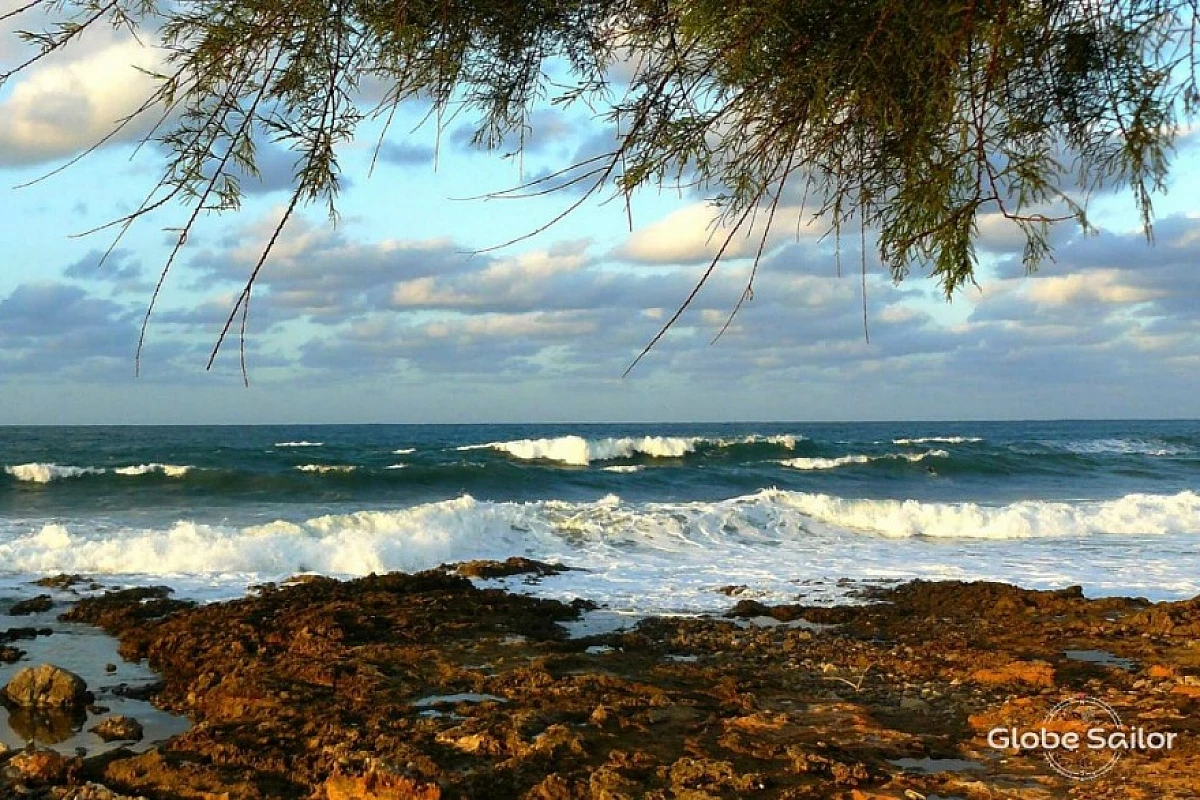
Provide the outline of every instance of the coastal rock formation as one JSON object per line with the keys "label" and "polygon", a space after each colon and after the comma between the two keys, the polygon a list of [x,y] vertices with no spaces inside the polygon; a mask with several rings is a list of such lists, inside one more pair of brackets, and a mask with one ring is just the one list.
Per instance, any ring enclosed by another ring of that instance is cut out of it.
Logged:
{"label": "coastal rock formation", "polygon": [[53,606],[53,601],[50,595],[38,595],[36,597],[14,603],[11,607],[8,612],[10,616],[22,616],[49,611]]}
{"label": "coastal rock formation", "polygon": [[135,719],[126,716],[116,715],[108,718],[90,729],[106,742],[117,741],[140,741],[144,734],[143,726]]}
{"label": "coastal rock formation", "polygon": [[48,663],[20,670],[0,693],[5,698],[15,705],[25,708],[56,709],[77,708],[85,706],[92,698],[83,679],[71,672]]}
{"label": "coastal rock formation", "polygon": [[58,753],[51,750],[33,750],[19,753],[11,757],[3,767],[4,772],[13,781],[38,785],[59,784],[69,781],[80,766],[79,759],[69,759]]}
{"label": "coastal rock formation", "polygon": [[[1087,599],[1075,588],[1042,593],[994,583],[918,582],[862,592],[866,605],[843,607],[741,605],[738,619],[651,618],[624,632],[570,640],[560,623],[577,618],[581,606],[482,588],[446,569],[410,575],[394,574],[343,582],[318,577],[298,585],[262,586],[256,596],[194,608],[139,589],[80,601],[70,617],[100,625],[119,637],[126,658],[147,659],[164,677],[156,703],[194,719],[193,729],[143,754],[116,752],[83,764],[81,776],[123,793],[178,800],[309,798],[316,800],[570,800],[592,798],[770,798],[780,800],[898,800],[935,796],[993,800],[1189,798],[1200,797],[1200,705],[1200,663],[1193,626],[1200,617],[1200,602],[1151,604],[1139,599]],[[1104,702],[1133,726],[1177,734],[1173,748],[1141,747],[1121,753],[1119,769],[1082,784],[1054,771],[1039,750],[989,743],[993,729],[1036,729],[1060,701],[1085,696]]]}

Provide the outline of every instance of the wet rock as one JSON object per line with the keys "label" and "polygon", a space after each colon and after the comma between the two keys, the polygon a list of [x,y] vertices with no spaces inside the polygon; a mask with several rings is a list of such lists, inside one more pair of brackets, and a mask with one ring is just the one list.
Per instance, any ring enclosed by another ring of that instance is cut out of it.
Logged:
{"label": "wet rock", "polygon": [[90,729],[106,742],[117,741],[140,741],[143,737],[143,726],[135,719],[125,716],[117,715],[104,720],[99,724]]}
{"label": "wet rock", "polygon": [[460,563],[453,566],[456,573],[465,577],[486,579],[526,574],[542,577],[561,573],[572,569],[559,563],[552,564],[522,557],[510,557],[504,561],[486,560],[478,560]]}
{"label": "wet rock", "polygon": [[92,699],[85,682],[78,675],[50,664],[44,664],[20,670],[0,693],[15,705],[27,708],[77,708],[86,706]]}
{"label": "wet rock", "polygon": [[53,607],[53,601],[50,595],[40,595],[26,600],[20,601],[12,605],[8,612],[10,616],[25,616],[37,613],[48,611]]}
{"label": "wet rock", "polygon": [[1014,661],[996,668],[976,670],[970,674],[970,679],[980,684],[997,685],[1021,684],[1033,687],[1052,687],[1054,683],[1054,670],[1048,663],[1040,661]]}
{"label": "wet rock", "polygon": [[[818,636],[788,626],[739,626],[726,619],[657,618],[620,633],[567,641],[558,623],[578,616],[573,606],[477,587],[466,578],[438,570],[419,574],[374,576],[350,582],[316,579],[231,602],[140,616],[142,604],[167,598],[129,596],[79,604],[81,618],[93,615],[122,640],[122,652],[146,658],[164,677],[156,702],[192,715],[197,725],[159,750],[115,757],[94,773],[107,784],[154,797],[343,800],[442,796],[476,800],[564,800],[576,798],[770,798],[1065,797],[1074,789],[1036,753],[1011,751],[988,758],[987,730],[1000,724],[1036,729],[1055,702],[1078,693],[1105,698],[1127,719],[1161,730],[1192,730],[1197,699],[1184,679],[1200,673],[1200,656],[1190,640],[1147,637],[1134,621],[1148,609],[1143,600],[1088,600],[1076,591],[1030,592],[998,584],[924,582],[871,590],[873,604],[854,607],[744,606],[750,614],[836,624]],[[1087,784],[1089,798],[1200,797],[1200,741],[1182,735],[1175,753],[1128,753],[1118,773]],[[1108,649],[1162,670],[1075,670],[1063,652]],[[899,770],[893,761],[977,757],[984,769],[962,777]],[[1191,626],[1200,603],[1145,617],[1162,629]],[[428,707],[412,701],[432,696],[504,696],[506,703],[460,701]]]}
{"label": "wet rock", "polygon": [[62,590],[68,589],[78,584],[91,583],[90,579],[77,574],[70,574],[62,573],[57,575],[44,577],[36,581],[35,585],[45,588],[50,588]]}
{"label": "wet rock", "polygon": [[25,651],[12,646],[0,645],[0,663],[14,663],[24,656]]}
{"label": "wet rock", "polygon": [[71,759],[51,750],[35,750],[22,752],[9,758],[3,769],[8,776],[14,780],[39,785],[60,784],[65,782],[79,769],[80,763],[77,759]]}
{"label": "wet rock", "polygon": [[324,793],[316,796],[330,800],[439,800],[442,796],[439,786],[421,783],[405,777],[372,773],[368,775],[355,777],[337,776],[330,777],[321,787]]}
{"label": "wet rock", "polygon": [[15,627],[7,629],[0,634],[0,642],[7,642],[36,639],[39,634],[39,630],[32,627]]}
{"label": "wet rock", "polygon": [[61,800],[147,800],[142,796],[135,797],[115,792],[100,784],[90,782],[81,786],[69,789],[62,796]]}

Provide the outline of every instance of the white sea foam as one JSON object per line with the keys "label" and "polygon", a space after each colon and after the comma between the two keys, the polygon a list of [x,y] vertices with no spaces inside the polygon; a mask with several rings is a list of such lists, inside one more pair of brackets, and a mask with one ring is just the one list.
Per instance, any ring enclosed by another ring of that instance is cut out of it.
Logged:
{"label": "white sea foam", "polygon": [[778,461],[781,465],[800,470],[825,470],[853,464],[862,464],[884,460],[904,460],[915,463],[928,458],[944,458],[950,455],[947,451],[939,449],[916,454],[910,453],[896,453],[874,456],[859,454],[854,454],[832,458],[811,457],[807,458],[802,457]]}
{"label": "white sea foam", "polygon": [[582,596],[620,609],[698,611],[725,608],[730,601],[714,589],[732,583],[752,585],[765,601],[791,599],[800,591],[808,601],[838,597],[837,579],[948,578],[1005,580],[1036,587],[1081,583],[1089,593],[1132,593],[1155,597],[1185,597],[1200,593],[1200,558],[1193,543],[1200,531],[1200,494],[1130,495],[1110,501],[1068,502],[1032,501],[1002,505],[854,499],[779,490],[766,490],[720,502],[632,503],[612,495],[593,502],[485,502],[467,496],[400,509],[364,511],[242,527],[178,521],[158,527],[126,527],[89,520],[0,523],[0,563],[11,572],[119,574],[145,582],[166,582],[199,595],[237,595],[249,583],[309,571],[342,576],[429,568],[445,562],[522,555],[588,568],[546,580],[533,591],[556,597]]}
{"label": "white sea foam", "polygon": [[17,480],[40,483],[48,483],[53,480],[65,478],[74,478],[89,475],[102,474],[106,471],[101,468],[60,465],[52,463],[34,463],[5,466],[4,471]]}
{"label": "white sea foam", "polygon": [[892,442],[899,445],[909,445],[935,443],[957,444],[970,443],[977,443],[984,440],[980,437],[950,436],[930,436],[932,437],[909,438],[901,438],[893,439]]}
{"label": "white sea foam", "polygon": [[396,455],[406,455],[414,453],[417,450],[414,448],[404,448],[391,451]]}
{"label": "white sea foam", "polygon": [[273,447],[288,448],[313,447],[319,447],[323,446],[324,442],[294,441],[289,441],[285,442],[276,442]]}
{"label": "white sea foam", "polygon": [[679,458],[693,451],[702,440],[697,437],[672,437],[656,436],[590,439],[571,435],[549,439],[529,439],[464,446],[458,450],[491,449],[500,451],[522,460],[534,460],[553,461],[568,465],[585,466],[593,462],[643,455],[655,458]]}
{"label": "white sea foam", "polygon": [[720,447],[765,443],[779,446],[789,449],[795,449],[798,442],[805,441],[806,437],[799,435],[785,434],[787,435],[754,435],[733,439],[720,439],[715,441]]}
{"label": "white sea foam", "polygon": [[319,474],[332,473],[346,473],[354,471],[358,467],[351,465],[335,465],[313,464],[304,464],[296,467],[296,469],[304,472],[321,473]]}
{"label": "white sea foam", "polygon": [[605,471],[616,473],[624,473],[629,474],[641,471],[642,467],[638,465],[612,465],[601,468]]}
{"label": "white sea foam", "polygon": [[168,477],[176,478],[184,476],[194,468],[189,465],[175,465],[156,463],[150,463],[116,468],[112,471],[116,474],[126,476],[139,476],[159,472]]}
{"label": "white sea foam", "polygon": [[1112,501],[1074,502],[1027,501],[998,506],[987,506],[974,503],[925,503],[909,500],[849,500],[822,494],[780,492],[779,502],[816,521],[843,529],[863,531],[890,537],[911,537],[1013,539],[1048,537],[1085,537],[1106,534],[1143,535],[1188,534],[1200,533],[1200,495],[1190,492],[1168,495],[1131,494]]}
{"label": "white sea foam", "polygon": [[1160,457],[1186,455],[1191,451],[1187,448],[1158,440],[1107,438],[1064,442],[1065,443],[1045,442],[1051,446],[1058,447],[1071,453],[1083,455],[1104,455],[1109,454],[1132,455],[1145,455],[1155,457]]}
{"label": "white sea foam", "polygon": [[385,467],[386,470],[397,470],[406,469],[410,466],[407,464],[400,463],[396,464],[392,464]]}
{"label": "white sea foam", "polygon": [[458,447],[459,451],[491,449],[503,452],[522,460],[552,461],[575,466],[586,466],[593,462],[641,456],[656,458],[680,458],[705,445],[724,447],[761,443],[766,443],[792,449],[805,437],[796,435],[747,436],[733,439],[713,439],[698,437],[653,436],[589,439],[575,435],[554,438],[518,440],[469,445]]}

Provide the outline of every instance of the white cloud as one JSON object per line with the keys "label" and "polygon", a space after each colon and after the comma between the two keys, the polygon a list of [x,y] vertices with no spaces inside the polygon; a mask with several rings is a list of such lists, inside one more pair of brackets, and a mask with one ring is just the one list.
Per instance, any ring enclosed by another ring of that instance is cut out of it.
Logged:
{"label": "white cloud", "polygon": [[1144,302],[1160,296],[1161,292],[1124,283],[1122,273],[1118,270],[1108,269],[1067,275],[1030,279],[1028,286],[1028,297],[1037,304],[1056,306],[1072,305],[1082,302],[1092,301],[1104,304],[1130,304]]}
{"label": "white cloud", "polygon": [[[633,233],[615,255],[630,261],[653,264],[693,264],[711,261],[720,251],[732,226],[721,224],[719,209],[710,203],[696,203],[678,210],[658,221]],[[776,210],[767,242],[767,249],[794,238],[818,238],[826,232],[824,221],[813,219],[798,206],[781,207]],[[756,211],[730,241],[723,254],[724,259],[753,257],[760,246],[763,225],[767,223],[769,212],[766,208]]]}
{"label": "white cloud", "polygon": [[[135,68],[153,69],[159,61],[159,52],[129,37],[94,49],[84,47],[65,51],[64,56],[33,67],[17,81],[0,104],[0,166],[30,164],[70,156],[98,142],[116,128],[122,118],[132,113],[149,97],[154,87],[153,79]],[[128,127],[117,137],[122,141],[132,140],[144,134],[153,120],[148,117]]]}

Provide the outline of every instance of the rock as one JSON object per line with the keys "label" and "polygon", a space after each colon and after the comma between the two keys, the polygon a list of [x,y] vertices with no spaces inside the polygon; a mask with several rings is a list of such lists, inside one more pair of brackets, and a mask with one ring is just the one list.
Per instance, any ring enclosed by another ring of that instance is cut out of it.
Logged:
{"label": "rock", "polygon": [[39,634],[37,628],[27,627],[21,627],[19,628],[9,628],[0,634],[0,642],[8,642],[20,640],[27,640],[36,639]]}
{"label": "rock", "polygon": [[0,646],[0,663],[15,663],[24,655],[25,651],[9,646]]}
{"label": "rock", "polygon": [[479,560],[460,563],[455,566],[455,571],[462,576],[482,579],[504,577],[522,574],[528,574],[541,577],[562,573],[571,569],[559,563],[552,564],[521,557],[510,557],[504,561],[486,560]]}
{"label": "rock", "polygon": [[82,786],[70,789],[63,795],[62,800],[147,800],[143,797],[135,797],[117,793],[100,784],[88,782]]}
{"label": "rock", "polygon": [[1048,663],[1041,661],[1014,661],[995,669],[981,669],[971,673],[970,678],[977,683],[988,685],[1024,684],[1030,686],[1051,688],[1055,685],[1053,668]]}
{"label": "rock", "polygon": [[17,780],[37,784],[60,784],[66,781],[72,773],[79,768],[80,762],[75,759],[69,759],[56,752],[49,750],[35,750],[20,753],[10,758],[5,766],[5,772]]}
{"label": "rock", "polygon": [[143,737],[143,727],[136,719],[118,715],[109,718],[90,729],[106,742],[117,741],[140,741]]}
{"label": "rock", "polygon": [[9,616],[23,616],[48,611],[53,607],[53,602],[50,595],[38,595],[36,597],[17,602],[9,609]]}
{"label": "rock", "polygon": [[370,774],[363,776],[332,776],[322,785],[323,793],[319,793],[317,797],[329,800],[441,800],[441,791],[436,785],[419,783],[409,778],[389,775]]}
{"label": "rock", "polygon": [[24,669],[17,673],[1,693],[11,702],[19,706],[29,708],[68,708],[85,706],[92,698],[83,679],[71,672],[49,664],[44,664]]}
{"label": "rock", "polygon": [[89,579],[83,577],[77,574],[67,574],[63,573],[54,576],[50,576],[37,580],[34,584],[44,588],[67,589],[77,584],[86,583]]}
{"label": "rock", "polygon": [[107,663],[104,668],[106,673],[111,674],[117,672],[117,665],[112,663]]}

